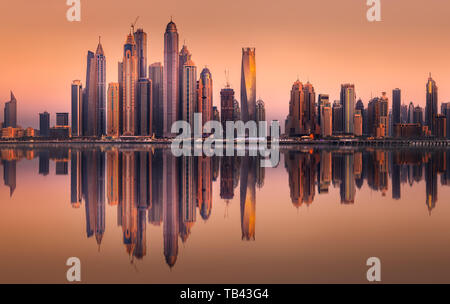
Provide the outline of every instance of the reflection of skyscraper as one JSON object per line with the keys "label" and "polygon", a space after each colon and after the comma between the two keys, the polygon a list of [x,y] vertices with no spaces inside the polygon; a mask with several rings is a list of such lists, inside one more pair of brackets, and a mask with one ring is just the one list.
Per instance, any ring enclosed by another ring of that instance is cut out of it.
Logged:
{"label": "reflection of skyscraper", "polygon": [[163,158],[163,151],[157,148],[152,156],[152,192],[152,202],[151,207],[149,211],[149,221],[151,224],[159,226],[161,224],[163,215],[163,198],[164,200],[163,191],[163,179],[164,175]]}
{"label": "reflection of skyscraper", "polygon": [[213,161],[211,157],[197,157],[198,164],[197,168],[198,172],[197,181],[197,201],[202,218],[205,220],[209,219],[212,209],[212,174],[213,169],[212,167]]}
{"label": "reflection of skyscraper", "polygon": [[220,182],[220,196],[222,199],[229,200],[233,199],[234,195],[233,172],[233,162],[234,158],[232,157],[224,157],[221,159]]}
{"label": "reflection of skyscraper", "polygon": [[107,176],[106,181],[108,205],[118,205],[119,199],[119,188],[121,185],[120,180],[120,176],[122,176],[122,172],[120,171],[119,158],[119,151],[115,149],[106,152],[107,162]]}
{"label": "reflection of skyscraper", "polygon": [[341,203],[346,204],[353,204],[355,201],[355,193],[356,193],[354,173],[354,154],[350,153],[345,153],[343,159],[344,163],[342,168],[343,172],[342,177],[343,177],[342,182],[340,186]]}
{"label": "reflection of skyscraper", "polygon": [[289,177],[289,186],[292,203],[298,208],[305,202],[308,206],[313,202],[315,194],[316,167],[318,159],[315,158],[319,156],[309,153],[293,151],[287,153],[285,156],[285,166],[288,171]]}
{"label": "reflection of skyscraper", "polygon": [[121,212],[122,218],[121,222],[123,234],[123,241],[129,255],[133,255],[137,240],[137,224],[138,210],[137,199],[136,168],[136,152],[128,151],[124,151],[122,154],[122,189]]}
{"label": "reflection of skyscraper", "polygon": [[71,153],[71,203],[72,207],[77,208],[81,206],[82,199],[81,178],[81,155],[80,151],[72,150]]}
{"label": "reflection of skyscraper", "polygon": [[401,184],[400,171],[401,167],[400,165],[395,163],[395,159],[394,162],[392,166],[392,198],[396,200],[399,200],[401,197]]}
{"label": "reflection of skyscraper", "polygon": [[431,154],[429,160],[425,164],[425,170],[426,192],[426,202],[429,213],[434,209],[436,205],[438,192],[437,185],[437,173],[436,154]]}
{"label": "reflection of skyscraper", "polygon": [[163,177],[163,226],[164,248],[164,256],[169,267],[173,267],[176,262],[178,254],[178,235],[179,231],[178,198],[178,192],[177,171],[178,173],[177,159],[169,152],[165,151],[163,157],[164,176]]}
{"label": "reflection of skyscraper", "polygon": [[39,174],[45,176],[49,174],[49,151],[45,150],[39,152]]}
{"label": "reflection of skyscraper", "polygon": [[256,162],[256,158],[254,157],[245,156],[243,159],[242,166],[240,190],[241,218],[242,239],[248,241],[255,240],[256,209]]}
{"label": "reflection of skyscraper", "polygon": [[55,166],[55,171],[56,175],[67,175],[68,173],[68,162],[66,161],[56,161]]}
{"label": "reflection of skyscraper", "polygon": [[4,172],[3,170],[3,172],[4,184],[10,188],[10,197],[12,197],[16,187],[16,160],[2,160]]}
{"label": "reflection of skyscraper", "polygon": [[252,121],[256,121],[256,69],[255,52],[255,48],[242,48],[242,60],[241,83],[241,102],[242,120],[245,122]]}
{"label": "reflection of skyscraper", "polygon": [[191,228],[196,220],[196,204],[195,200],[196,194],[195,171],[196,171],[193,157],[183,157],[179,159],[180,165],[179,187],[180,193],[179,192],[180,223],[179,221],[180,236],[183,242],[186,241],[190,233]]}
{"label": "reflection of skyscraper", "polygon": [[173,123],[177,120],[178,116],[177,109],[179,101],[179,69],[178,46],[178,35],[176,25],[172,21],[167,25],[164,37],[164,51],[163,94],[163,126],[164,130],[163,132],[165,137],[171,137],[171,128]]}
{"label": "reflection of skyscraper", "polygon": [[332,173],[331,160],[332,162],[331,154],[333,154],[329,151],[323,150],[320,155],[321,155],[320,168],[319,175],[320,173],[319,185],[318,190],[319,188],[319,194],[324,193],[328,193],[328,190],[331,183]]}

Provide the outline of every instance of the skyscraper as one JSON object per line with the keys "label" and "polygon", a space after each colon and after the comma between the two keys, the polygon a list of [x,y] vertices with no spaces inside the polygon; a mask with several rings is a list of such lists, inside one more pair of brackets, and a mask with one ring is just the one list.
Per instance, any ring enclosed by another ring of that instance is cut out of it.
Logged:
{"label": "skyscraper", "polygon": [[333,134],[341,134],[343,131],[343,107],[340,101],[339,100],[335,100],[333,104],[332,111],[333,132]]}
{"label": "skyscraper", "polygon": [[167,26],[164,36],[164,52],[163,93],[163,137],[172,137],[171,130],[172,125],[177,119],[178,115],[177,110],[177,106],[179,102],[179,84],[178,80],[179,76],[178,40],[179,39],[176,26],[174,22],[170,21]]}
{"label": "skyscraper", "polygon": [[86,87],[83,93],[82,102],[82,131],[84,136],[101,136],[106,134],[106,60],[100,40],[95,54],[88,50],[87,60]]}
{"label": "skyscraper", "polygon": [[347,134],[353,134],[354,130],[353,119],[354,115],[355,103],[355,86],[352,84],[342,84],[341,87],[341,103],[343,106],[343,132]]}
{"label": "skyscraper", "polygon": [[56,113],[56,126],[64,127],[69,126],[69,113]]}
{"label": "skyscraper", "polygon": [[242,59],[241,82],[241,102],[242,120],[245,122],[252,121],[256,121],[256,69],[255,52],[255,48],[242,48]]}
{"label": "skyscraper", "polygon": [[322,107],[325,105],[329,105],[330,103],[329,99],[329,95],[327,94],[319,94],[318,99],[318,117],[317,122],[321,127],[322,123],[321,118],[322,111]]}
{"label": "skyscraper", "polygon": [[135,40],[138,59],[138,66],[137,70],[138,74],[138,79],[147,78],[147,33],[144,32],[143,29],[137,29],[137,30],[134,34],[134,38]]}
{"label": "skyscraper", "polygon": [[149,70],[149,77],[151,81],[152,85],[152,111],[153,119],[152,117],[153,125],[153,131],[157,137],[163,137],[163,117],[164,113],[163,98],[163,68],[162,63],[158,62],[150,65]]}
{"label": "skyscraper", "polygon": [[95,62],[96,84],[96,89],[97,127],[97,131],[96,136],[106,135],[106,60],[103,49],[99,38],[99,43],[95,55]]}
{"label": "skyscraper", "polygon": [[71,95],[72,127],[72,136],[82,136],[82,85],[80,80],[73,80],[71,87]]}
{"label": "skyscraper", "polygon": [[234,111],[234,91],[227,83],[227,86],[221,90],[220,94],[221,96],[221,119],[222,127],[224,128],[224,132],[226,132],[226,122],[229,121],[234,121],[233,115]]}
{"label": "skyscraper", "polygon": [[213,94],[213,82],[211,72],[206,66],[202,71],[199,79],[200,85],[199,96],[198,96],[201,101],[201,107],[197,111],[202,113],[202,125],[206,124],[208,121],[212,120]]}
{"label": "skyscraper", "polygon": [[148,136],[152,135],[152,85],[150,80],[145,78],[140,78],[137,84],[137,94],[136,98],[137,102],[137,134],[144,136]]}
{"label": "skyscraper", "polygon": [[43,112],[45,113],[40,113],[39,116],[40,124],[39,122],[40,128],[40,136],[43,137],[48,137],[50,134],[50,114],[47,112]]}
{"label": "skyscraper", "polygon": [[[448,103],[442,103],[441,108],[441,112],[446,118],[446,130],[447,138],[450,138],[450,102],[446,102]],[[450,164],[447,165],[450,166]]]}
{"label": "skyscraper", "polygon": [[107,95],[108,109],[107,131],[107,135],[113,137],[119,137],[120,134],[119,129],[119,110],[120,112],[119,103],[119,83],[109,83]]}
{"label": "skyscraper", "polygon": [[192,60],[188,60],[188,61],[184,63],[183,70],[183,75],[181,85],[182,91],[181,119],[191,124],[191,127],[193,127],[193,121],[197,99],[196,89],[197,87],[197,69],[194,62]]}
{"label": "skyscraper", "polygon": [[323,137],[327,137],[332,136],[332,130],[333,132],[332,123],[332,109],[329,103],[327,104],[323,104],[321,107],[321,129],[322,135]]}
{"label": "skyscraper", "polygon": [[426,115],[425,119],[425,123],[431,131],[431,135],[435,135],[435,118],[438,113],[438,88],[435,81],[432,78],[430,73],[427,84],[426,101],[426,107],[425,111]]}
{"label": "skyscraper", "polygon": [[17,101],[12,91],[10,92],[11,96],[11,100],[5,103],[4,112],[4,119],[3,128],[7,128],[9,127],[16,128],[17,126]]}
{"label": "skyscraper", "polygon": [[[266,121],[266,112],[264,100],[260,99],[256,102],[256,122],[258,123],[262,121]],[[259,125],[258,126],[259,128]]]}
{"label": "skyscraper", "polygon": [[401,90],[397,88],[393,90],[392,95],[392,110],[393,120],[393,124],[397,124],[401,123]]}
{"label": "skyscraper", "polygon": [[409,106],[408,107],[408,119],[407,123],[413,123],[414,121],[414,106],[413,102],[410,102]]}
{"label": "skyscraper", "polygon": [[178,119],[182,119],[183,115],[183,88],[184,66],[187,62],[191,60],[192,56],[185,43],[179,53],[179,58],[178,65],[179,71],[178,76],[179,90],[178,95],[179,101],[177,107]]}
{"label": "skyscraper", "polygon": [[138,59],[136,45],[133,34],[129,34],[124,46],[123,61],[123,79],[122,77],[123,85],[123,120],[122,124],[123,128],[123,135],[130,136],[136,135],[136,89],[138,78]]}

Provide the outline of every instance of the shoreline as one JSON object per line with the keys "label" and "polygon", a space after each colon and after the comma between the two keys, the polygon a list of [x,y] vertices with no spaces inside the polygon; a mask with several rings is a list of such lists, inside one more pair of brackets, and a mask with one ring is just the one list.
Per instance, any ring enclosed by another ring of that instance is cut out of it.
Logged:
{"label": "shoreline", "polygon": [[[370,139],[334,139],[312,140],[288,139],[282,139],[277,143],[281,146],[328,146],[343,147],[347,146],[366,147],[446,147],[450,147],[450,139]],[[13,145],[91,145],[138,145],[155,145],[168,146],[172,144],[172,140],[168,139],[166,140],[149,140],[145,141],[135,140],[124,140],[120,141],[114,140],[29,140],[25,141],[15,140],[0,140],[0,146]],[[269,140],[261,143],[270,145],[273,143]],[[249,145],[248,139],[244,144]],[[224,145],[228,142],[224,141]]]}

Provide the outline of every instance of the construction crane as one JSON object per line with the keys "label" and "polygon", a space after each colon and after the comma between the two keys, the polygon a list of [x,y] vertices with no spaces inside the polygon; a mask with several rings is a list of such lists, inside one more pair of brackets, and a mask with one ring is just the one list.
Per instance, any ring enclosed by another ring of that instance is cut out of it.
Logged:
{"label": "construction crane", "polygon": [[135,26],[139,18],[139,16],[137,16],[137,17],[134,22],[134,23],[131,24],[131,27],[134,34],[135,31]]}

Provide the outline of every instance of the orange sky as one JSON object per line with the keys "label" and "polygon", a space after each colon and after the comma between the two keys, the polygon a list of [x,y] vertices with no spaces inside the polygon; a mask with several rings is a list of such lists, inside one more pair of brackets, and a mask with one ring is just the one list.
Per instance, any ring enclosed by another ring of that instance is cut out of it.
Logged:
{"label": "orange sky", "polygon": [[9,89],[13,90],[18,100],[19,122],[22,126],[38,127],[38,113],[46,110],[52,113],[53,124],[55,111],[70,111],[70,84],[73,79],[85,80],[86,52],[96,48],[98,36],[102,36],[103,45],[107,58],[107,82],[117,81],[117,63],[121,58],[123,45],[131,22],[139,15],[138,27],[143,27],[149,36],[149,63],[163,60],[163,32],[172,14],[180,35],[180,42],[185,40],[199,69],[206,65],[212,70],[215,91],[214,104],[219,106],[219,92],[225,81],[224,69],[229,69],[231,82],[239,100],[241,47],[256,47],[257,75],[257,95],[265,101],[269,119],[284,120],[288,111],[289,91],[298,74],[301,81],[311,81],[318,93],[329,93],[331,100],[338,99],[340,84],[346,82],[355,83],[357,96],[366,104],[372,93],[378,96],[382,90],[391,93],[393,88],[401,87],[404,104],[411,100],[424,106],[426,78],[431,71],[439,87],[439,103],[450,101],[450,63],[448,58],[450,21],[448,17],[450,3],[442,0],[382,0],[382,22],[370,23],[366,20],[366,0],[322,0],[318,1],[294,0],[267,1],[253,0],[206,1],[202,0],[181,1],[141,0],[82,0],[82,22],[69,23],[66,19],[66,0],[3,1],[0,5],[0,92],[1,120],[3,120],[3,103],[9,99]]}

